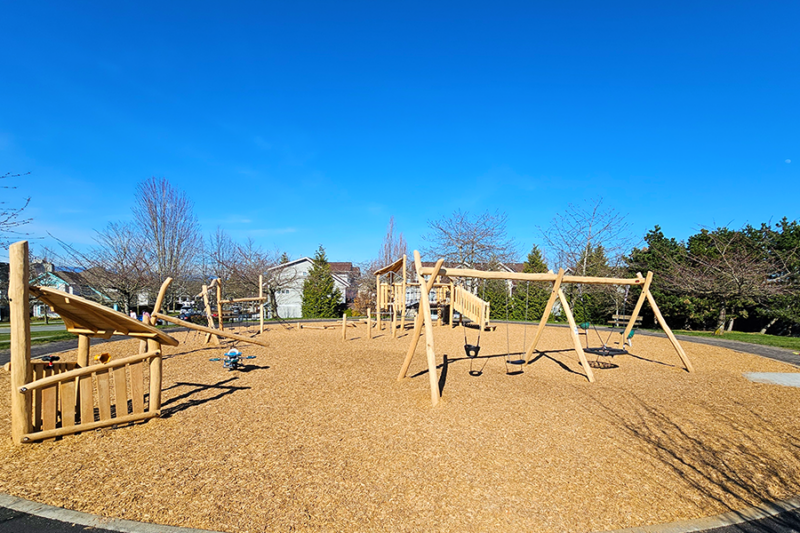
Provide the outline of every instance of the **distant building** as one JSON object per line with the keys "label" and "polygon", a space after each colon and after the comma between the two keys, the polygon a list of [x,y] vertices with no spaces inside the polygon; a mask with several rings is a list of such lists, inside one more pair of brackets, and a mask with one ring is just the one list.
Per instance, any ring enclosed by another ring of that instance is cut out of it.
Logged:
{"label": "distant building", "polygon": [[[302,318],[302,307],[303,285],[313,265],[313,259],[306,257],[278,265],[267,270],[267,274],[277,281],[278,287],[275,294],[278,314],[281,318]],[[350,303],[356,295],[356,282],[360,273],[359,267],[354,267],[351,262],[329,262],[334,282],[334,287],[340,291],[342,295],[340,303]],[[268,302],[266,306],[268,311],[268,318],[272,318],[272,307]]]}

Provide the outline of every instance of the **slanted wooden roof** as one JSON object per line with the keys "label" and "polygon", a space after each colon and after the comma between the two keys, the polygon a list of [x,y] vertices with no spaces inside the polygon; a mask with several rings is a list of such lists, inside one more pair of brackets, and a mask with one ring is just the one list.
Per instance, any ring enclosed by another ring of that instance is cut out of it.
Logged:
{"label": "slanted wooden roof", "polygon": [[404,263],[404,257],[400,258],[391,264],[380,269],[375,271],[374,275],[382,275],[390,272],[394,272],[396,273],[401,271]]}
{"label": "slanted wooden roof", "polygon": [[109,338],[113,335],[123,335],[145,339],[154,339],[163,344],[177,346],[179,342],[167,334],[151,326],[122,313],[83,298],[66,293],[52,288],[39,286],[30,286],[31,294],[52,308],[54,312],[58,313],[64,321],[67,331],[76,334],[82,334],[92,337]]}

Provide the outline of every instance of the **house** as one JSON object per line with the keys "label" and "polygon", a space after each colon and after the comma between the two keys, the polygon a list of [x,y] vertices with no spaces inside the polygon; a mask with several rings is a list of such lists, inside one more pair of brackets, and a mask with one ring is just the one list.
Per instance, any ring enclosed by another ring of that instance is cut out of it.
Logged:
{"label": "house", "polygon": [[[274,292],[277,305],[278,316],[282,318],[302,318],[302,307],[303,285],[313,265],[313,259],[307,257],[277,265],[267,270],[267,278],[275,288]],[[360,271],[358,267],[354,267],[351,262],[329,262],[334,282],[334,287],[339,290],[342,296],[340,303],[351,302],[355,296],[357,281]],[[268,318],[272,318],[272,307],[268,301],[266,306],[268,311]]]}
{"label": "house", "polygon": [[[62,270],[56,270],[51,263],[43,262],[32,265],[31,271],[38,274],[31,282],[31,284],[40,286],[49,287],[71,294],[104,303],[108,303],[108,298],[104,295],[89,285],[84,276],[77,272]],[[34,301],[32,307],[33,317],[42,317],[49,312],[46,305],[38,301]]]}

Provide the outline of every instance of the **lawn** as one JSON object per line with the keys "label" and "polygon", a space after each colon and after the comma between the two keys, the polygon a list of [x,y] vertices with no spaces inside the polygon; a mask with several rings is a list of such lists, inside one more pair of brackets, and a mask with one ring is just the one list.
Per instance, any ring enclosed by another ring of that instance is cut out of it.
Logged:
{"label": "lawn", "polygon": [[[65,331],[33,331],[31,334],[31,344],[41,344],[58,341],[72,339],[76,337],[76,335]],[[0,349],[10,349],[10,334],[0,334]]]}
{"label": "lawn", "polygon": [[800,350],[800,337],[794,337],[778,336],[755,333],[735,332],[727,332],[722,336],[716,336],[713,332],[699,331],[676,330],[675,333],[683,335],[725,339],[749,343],[790,349],[795,350]]}

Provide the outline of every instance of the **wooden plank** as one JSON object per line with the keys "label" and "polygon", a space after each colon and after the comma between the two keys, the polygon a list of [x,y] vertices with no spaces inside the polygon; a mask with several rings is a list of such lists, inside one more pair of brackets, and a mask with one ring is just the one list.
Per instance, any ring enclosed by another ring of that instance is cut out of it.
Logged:
{"label": "wooden plank", "polygon": [[9,246],[9,277],[8,296],[10,311],[10,324],[11,402],[11,430],[13,443],[18,444],[23,443],[23,436],[32,431],[32,398],[30,393],[20,392],[19,387],[32,379],[32,369],[30,363],[30,350],[31,344],[29,294],[29,249],[27,241],[20,241]]}
{"label": "wooden plank", "polygon": [[[42,399],[41,390],[38,389],[33,392],[33,413],[32,430],[41,430],[42,424]],[[33,369],[35,381],[44,377],[44,366],[36,365]]]}
{"label": "wooden plank", "polygon": [[115,417],[119,418],[128,414],[127,374],[125,366],[114,369],[113,372],[114,390]]}
{"label": "wooden plank", "polygon": [[528,365],[531,362],[533,357],[533,352],[538,344],[553,308],[555,301],[558,297],[564,273],[564,268],[558,270],[559,271],[552,288],[551,294],[548,300],[538,326],[533,340],[529,348],[527,349],[525,358]]}
{"label": "wooden plank", "polygon": [[61,415],[62,427],[71,427],[75,425],[76,421],[76,380],[62,382],[60,385],[61,411]]}
{"label": "wooden plank", "polygon": [[[58,385],[56,384],[42,389],[42,429],[47,430],[54,429],[56,425],[57,413]],[[45,378],[53,375],[52,369],[46,369],[44,373]]]}
{"label": "wooden plank", "polygon": [[133,414],[144,413],[144,381],[143,362],[129,364],[129,367],[131,383],[131,395]]}
{"label": "wooden plank", "polygon": [[81,419],[81,424],[85,424],[94,422],[94,403],[92,378],[91,374],[79,377],[79,389],[80,399],[79,399]]}
{"label": "wooden plank", "polygon": [[[474,269],[442,268],[439,275],[451,277],[467,277],[481,279],[494,279],[524,281],[554,282],[556,274],[550,273],[526,273],[485,271]],[[637,278],[610,278],[587,276],[579,276],[565,275],[563,279],[563,283],[599,284],[606,285],[640,285],[644,283],[644,280]],[[422,271],[423,275],[430,275],[433,270],[431,267],[424,267]]]}
{"label": "wooden plank", "polygon": [[22,442],[28,443],[57,437],[105,427],[124,424],[148,419],[161,415],[157,412],[155,413],[145,413],[130,415],[117,419],[117,418],[104,421],[93,422],[86,424],[82,424],[71,427],[63,427],[52,430],[34,433],[30,433],[23,436]]}
{"label": "wooden plank", "polygon": [[111,416],[110,382],[108,370],[103,370],[95,373],[97,386],[99,416],[101,421],[109,420]]}
{"label": "wooden plank", "polygon": [[569,324],[572,335],[575,350],[577,353],[581,364],[584,369],[589,382],[594,382],[593,372],[586,359],[585,354],[581,345],[578,327],[575,320],[563,291],[559,289],[558,295]]}

